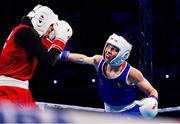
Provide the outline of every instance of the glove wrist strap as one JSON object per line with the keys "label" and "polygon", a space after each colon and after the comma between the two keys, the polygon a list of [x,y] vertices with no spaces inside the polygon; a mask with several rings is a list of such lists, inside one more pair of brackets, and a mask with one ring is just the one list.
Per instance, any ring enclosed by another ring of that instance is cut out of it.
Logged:
{"label": "glove wrist strap", "polygon": [[151,95],[148,97],[155,98],[157,101],[158,99],[158,97],[153,95]]}
{"label": "glove wrist strap", "polygon": [[67,51],[65,51],[65,50],[61,52],[59,59],[62,60],[67,61],[68,59],[69,53],[71,52]]}

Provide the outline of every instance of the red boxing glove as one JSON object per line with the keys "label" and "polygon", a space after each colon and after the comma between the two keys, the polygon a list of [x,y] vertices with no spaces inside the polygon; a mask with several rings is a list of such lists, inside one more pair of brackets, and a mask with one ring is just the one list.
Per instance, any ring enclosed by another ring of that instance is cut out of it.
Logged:
{"label": "red boxing glove", "polygon": [[49,38],[45,37],[43,37],[41,41],[42,41],[43,45],[49,50],[49,49],[53,43]]}
{"label": "red boxing glove", "polygon": [[58,51],[63,51],[66,45],[62,40],[58,39],[54,39],[53,41],[53,45],[52,43],[51,48],[54,48],[60,50]]}

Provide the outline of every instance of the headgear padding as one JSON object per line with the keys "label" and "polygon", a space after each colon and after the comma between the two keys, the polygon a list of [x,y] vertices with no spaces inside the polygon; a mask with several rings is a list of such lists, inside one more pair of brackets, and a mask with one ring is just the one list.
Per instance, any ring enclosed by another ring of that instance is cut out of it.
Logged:
{"label": "headgear padding", "polygon": [[129,43],[128,43],[126,39],[121,36],[119,36],[114,33],[108,38],[108,39],[104,48],[103,54],[103,58],[105,53],[105,49],[108,43],[109,44],[110,44],[114,46],[119,50],[118,54],[115,58],[111,60],[109,64],[113,65],[114,66],[120,66],[127,58],[128,60],[128,58],[130,54],[131,48],[132,50],[132,45]]}
{"label": "headgear padding", "polygon": [[152,119],[157,115],[158,111],[158,103],[156,99],[154,98],[152,98],[148,97],[150,98],[145,98],[141,101],[141,105],[142,105],[139,109],[142,116],[147,119]]}
{"label": "headgear padding", "polygon": [[55,14],[54,13],[49,7],[40,5],[38,5],[35,7],[34,8],[31,12],[28,12],[30,13],[26,16],[30,17],[31,21],[32,24],[34,28],[38,33],[41,36],[45,34],[51,24],[56,23],[57,23],[58,19],[58,16]]}

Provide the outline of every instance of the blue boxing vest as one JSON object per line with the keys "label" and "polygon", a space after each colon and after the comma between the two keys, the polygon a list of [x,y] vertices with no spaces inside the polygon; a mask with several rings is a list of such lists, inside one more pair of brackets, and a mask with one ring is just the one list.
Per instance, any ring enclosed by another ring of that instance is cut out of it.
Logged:
{"label": "blue boxing vest", "polygon": [[115,78],[109,78],[104,75],[103,68],[104,62],[103,58],[99,64],[98,69],[97,73],[98,71],[99,85],[99,94],[102,100],[106,103],[110,105],[119,106],[126,105],[132,103],[135,99],[135,86],[133,85],[128,85],[126,82],[126,80],[130,70],[130,64],[125,61],[126,64],[122,72]]}

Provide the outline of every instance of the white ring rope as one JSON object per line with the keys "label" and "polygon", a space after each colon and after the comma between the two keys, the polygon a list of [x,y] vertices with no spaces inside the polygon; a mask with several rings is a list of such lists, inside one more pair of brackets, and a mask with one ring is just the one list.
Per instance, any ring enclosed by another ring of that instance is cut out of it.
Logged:
{"label": "white ring rope", "polygon": [[[46,107],[59,109],[69,109],[82,110],[87,111],[100,112],[104,112],[104,109],[100,108],[86,107],[77,106],[71,105],[58,104],[50,103],[40,102],[36,102],[38,106],[42,109],[45,109]],[[159,108],[158,110],[158,113],[169,112],[180,111],[180,106],[178,106],[176,107]]]}
{"label": "white ring rope", "polygon": [[[57,104],[41,102],[37,102],[37,104],[42,110],[43,111],[38,111],[34,110],[30,111],[26,111],[19,110],[15,107],[10,104],[2,104],[0,107],[0,123],[43,123],[41,124],[48,123],[62,123],[74,124],[95,123],[124,123],[132,124],[136,123],[137,124],[142,123],[146,123],[151,124],[149,123],[164,124],[164,123],[169,124],[175,123],[179,124],[180,121],[179,118],[164,117],[162,116],[151,120],[142,118],[138,118],[131,116],[127,116],[118,114],[106,113],[105,114],[104,109],[101,108],[85,107],[70,105]],[[168,112],[180,110],[180,107],[168,107],[170,108],[159,109],[159,112]]]}
{"label": "white ring rope", "polygon": [[58,104],[50,103],[40,102],[36,102],[38,106],[42,109],[45,109],[46,107],[60,109],[69,109],[82,110],[89,111],[100,112],[104,112],[104,109],[98,108],[87,107],[83,107],[71,105]]}
{"label": "white ring rope", "polygon": [[168,112],[180,111],[180,106],[176,106],[178,107],[170,107],[158,109],[158,111],[159,113]]}

